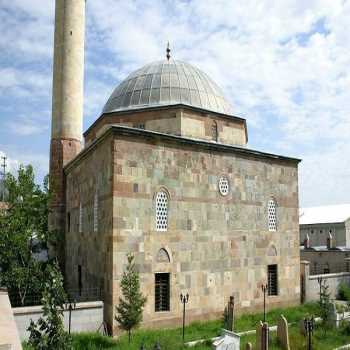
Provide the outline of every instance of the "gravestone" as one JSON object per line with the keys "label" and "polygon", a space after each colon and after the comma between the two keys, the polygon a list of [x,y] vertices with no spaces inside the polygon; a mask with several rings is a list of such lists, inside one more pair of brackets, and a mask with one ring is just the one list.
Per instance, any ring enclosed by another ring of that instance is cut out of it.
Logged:
{"label": "gravestone", "polygon": [[252,344],[249,342],[248,342],[245,347],[245,350],[253,350]]}
{"label": "gravestone", "polygon": [[299,326],[300,332],[303,336],[306,336],[306,331],[304,321],[302,318],[299,322]]}
{"label": "gravestone", "polygon": [[261,344],[262,328],[263,324],[262,321],[259,321],[259,322],[256,329],[256,348],[257,350],[261,350]]}
{"label": "gravestone", "polygon": [[234,297],[232,296],[230,296],[230,300],[228,304],[229,316],[229,330],[232,331],[234,330]]}
{"label": "gravestone", "polygon": [[286,319],[283,315],[281,315],[278,321],[277,328],[277,336],[279,344],[283,350],[290,350],[289,342],[288,323]]}
{"label": "gravestone", "polygon": [[267,323],[262,323],[262,321],[260,321],[256,329],[256,350],[268,350],[269,328]]}
{"label": "gravestone", "polygon": [[233,332],[226,330],[222,330],[222,334],[220,338],[214,341],[212,346],[213,350],[240,350],[240,336],[239,336]]}
{"label": "gravestone", "polygon": [[340,321],[340,317],[338,317],[338,315],[335,303],[331,303],[328,312],[328,325],[332,327],[337,327],[338,329]]}

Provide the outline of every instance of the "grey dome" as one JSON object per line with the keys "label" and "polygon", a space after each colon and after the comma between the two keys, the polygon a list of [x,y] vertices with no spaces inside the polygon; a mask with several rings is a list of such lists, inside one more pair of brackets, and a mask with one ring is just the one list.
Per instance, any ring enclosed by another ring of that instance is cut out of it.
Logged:
{"label": "grey dome", "polygon": [[212,79],[200,70],[187,63],[171,59],[169,60],[159,61],[148,64],[132,73],[122,82],[117,87],[112,94],[104,107],[103,112],[104,113],[134,109],[173,105],[178,104],[184,104],[220,113],[231,114],[231,106],[224,97],[221,90]]}

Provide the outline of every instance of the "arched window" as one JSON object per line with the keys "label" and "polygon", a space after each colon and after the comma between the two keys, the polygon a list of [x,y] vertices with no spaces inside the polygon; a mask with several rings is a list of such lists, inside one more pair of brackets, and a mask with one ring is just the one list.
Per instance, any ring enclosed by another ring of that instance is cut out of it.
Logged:
{"label": "arched window", "polygon": [[276,202],[274,199],[270,199],[268,202],[268,227],[269,231],[276,231],[277,227],[276,208]]}
{"label": "arched window", "polygon": [[93,219],[93,224],[94,232],[97,232],[98,230],[98,194],[97,189],[94,196]]}
{"label": "arched window", "polygon": [[211,127],[212,140],[216,142],[218,141],[218,131],[217,124],[214,120]]}
{"label": "arched window", "polygon": [[166,192],[162,190],[156,193],[156,230],[159,231],[167,231],[168,219],[168,196]]}

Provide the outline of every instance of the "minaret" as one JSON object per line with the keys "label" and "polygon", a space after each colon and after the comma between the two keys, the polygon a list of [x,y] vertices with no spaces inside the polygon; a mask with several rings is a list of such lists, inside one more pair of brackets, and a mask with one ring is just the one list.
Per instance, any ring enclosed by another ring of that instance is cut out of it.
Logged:
{"label": "minaret", "polygon": [[[51,212],[49,218],[49,225],[51,230],[57,230],[64,235],[65,228],[65,181],[63,171],[63,167],[80,152],[82,145],[83,94],[84,56],[85,12],[85,0],[56,0],[55,15],[53,82],[52,111],[52,123],[50,153],[50,188],[52,193]],[[58,252],[61,257],[63,252]]]}

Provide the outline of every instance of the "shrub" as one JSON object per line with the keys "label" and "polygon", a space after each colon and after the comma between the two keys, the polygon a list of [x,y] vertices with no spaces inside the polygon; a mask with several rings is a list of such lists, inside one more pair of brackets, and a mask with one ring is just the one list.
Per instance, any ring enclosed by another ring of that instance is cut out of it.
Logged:
{"label": "shrub", "polygon": [[339,286],[338,291],[338,299],[350,302],[350,288],[346,283],[342,282]]}

